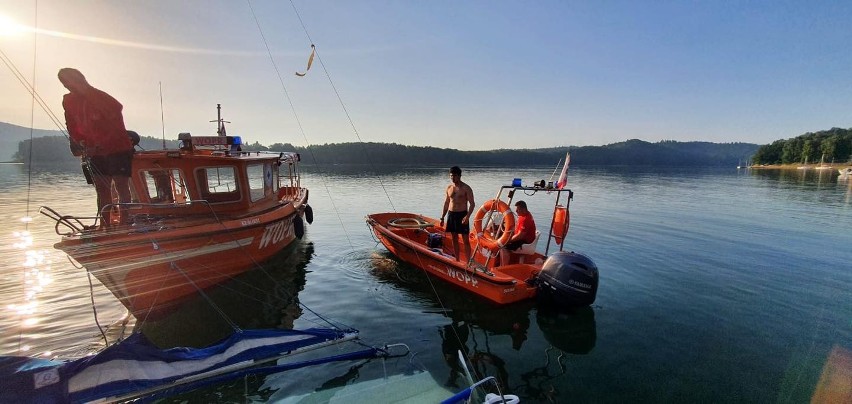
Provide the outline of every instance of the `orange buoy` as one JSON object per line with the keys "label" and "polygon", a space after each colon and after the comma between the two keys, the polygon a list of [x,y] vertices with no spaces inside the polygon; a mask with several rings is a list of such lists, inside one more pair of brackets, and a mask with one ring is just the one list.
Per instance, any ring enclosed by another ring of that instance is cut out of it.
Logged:
{"label": "orange buoy", "polygon": [[553,217],[552,227],[553,235],[555,238],[556,243],[561,245],[563,239],[567,233],[570,225],[570,214],[567,208],[561,205],[557,205]]}

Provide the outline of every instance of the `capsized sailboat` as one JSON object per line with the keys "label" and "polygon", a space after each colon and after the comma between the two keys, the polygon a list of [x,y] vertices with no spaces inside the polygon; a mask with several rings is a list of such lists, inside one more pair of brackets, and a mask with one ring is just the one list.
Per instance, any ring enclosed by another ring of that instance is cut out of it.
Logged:
{"label": "capsized sailboat", "polygon": [[[244,330],[234,333],[223,341],[205,348],[175,348],[163,350],[149,343],[142,334],[135,334],[121,342],[107,348],[96,355],[68,362],[49,361],[26,357],[0,357],[0,368],[4,376],[0,381],[0,397],[5,402],[86,402],[99,400],[108,402],[145,398],[150,399],[236,378],[249,374],[267,374],[322,363],[322,360],[279,362],[308,351],[353,340],[359,335],[356,330],[310,329],[306,330]],[[323,359],[329,361],[376,357],[388,354],[388,350],[369,348],[337,355]]]}

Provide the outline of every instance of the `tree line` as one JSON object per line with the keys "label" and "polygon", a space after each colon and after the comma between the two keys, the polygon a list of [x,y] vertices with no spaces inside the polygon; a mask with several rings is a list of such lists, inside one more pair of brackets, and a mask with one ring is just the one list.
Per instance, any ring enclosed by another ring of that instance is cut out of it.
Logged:
{"label": "tree line", "polygon": [[[399,165],[464,165],[547,166],[554,165],[570,151],[572,165],[695,166],[732,166],[754,154],[758,148],[757,144],[664,141],[653,143],[635,139],[603,146],[561,147],[534,149],[502,149],[483,151],[463,151],[454,149],[418,146],[409,146],[393,143],[336,143],[301,147],[286,143],[276,143],[266,147],[258,142],[243,145],[243,151],[297,152],[301,154],[303,163],[309,165],[344,164]],[[30,155],[35,163],[70,163],[78,160],[70,154],[68,138],[62,136],[46,136],[20,142],[14,159],[26,162]],[[164,140],[143,136],[138,147],[144,150],[154,150],[163,148]],[[178,141],[165,141],[166,148],[177,148]]]}
{"label": "tree line", "polygon": [[796,137],[784,140],[777,140],[770,144],[759,147],[752,158],[752,164],[757,165],[796,164],[808,162],[813,163],[822,160],[826,162],[852,162],[852,129],[834,128],[829,130],[814,132],[809,132]]}

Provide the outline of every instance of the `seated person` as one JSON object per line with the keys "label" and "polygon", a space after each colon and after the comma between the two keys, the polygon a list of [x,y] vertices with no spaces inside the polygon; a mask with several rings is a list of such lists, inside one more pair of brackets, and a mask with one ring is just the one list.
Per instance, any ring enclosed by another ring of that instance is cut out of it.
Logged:
{"label": "seated person", "polygon": [[528,244],[535,241],[536,226],[533,218],[524,201],[519,201],[515,203],[515,208],[518,218],[513,235],[509,239],[505,246],[500,251],[501,261],[501,265],[505,265],[509,264],[509,256],[508,251],[515,251],[524,244]]}

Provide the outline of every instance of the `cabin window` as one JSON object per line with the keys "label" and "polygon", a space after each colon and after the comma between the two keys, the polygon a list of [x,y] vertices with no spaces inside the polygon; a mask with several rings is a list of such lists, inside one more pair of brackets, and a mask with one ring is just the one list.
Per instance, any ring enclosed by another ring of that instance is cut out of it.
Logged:
{"label": "cabin window", "polygon": [[252,203],[261,199],[272,192],[273,186],[275,179],[273,173],[272,166],[269,162],[264,164],[252,164],[247,166],[247,177],[249,181],[249,185]]}
{"label": "cabin window", "polygon": [[185,202],[189,201],[190,197],[186,191],[186,183],[179,169],[173,169],[169,170],[163,169],[161,170],[147,170],[143,172],[144,181],[147,189],[148,197],[151,203],[162,203]]}
{"label": "cabin window", "polygon": [[235,168],[231,166],[224,166],[220,167],[209,167],[200,169],[196,171],[197,179],[201,187],[201,197],[211,203],[228,202],[237,201],[241,199]]}

